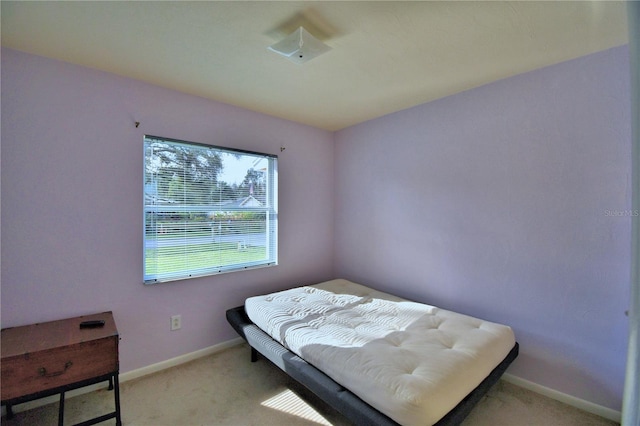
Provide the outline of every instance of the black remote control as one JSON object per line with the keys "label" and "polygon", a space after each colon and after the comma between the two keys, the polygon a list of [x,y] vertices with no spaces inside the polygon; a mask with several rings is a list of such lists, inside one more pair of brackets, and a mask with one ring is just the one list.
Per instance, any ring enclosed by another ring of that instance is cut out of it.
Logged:
{"label": "black remote control", "polygon": [[84,321],[80,323],[80,328],[97,328],[102,327],[106,324],[104,320],[87,320],[89,321]]}

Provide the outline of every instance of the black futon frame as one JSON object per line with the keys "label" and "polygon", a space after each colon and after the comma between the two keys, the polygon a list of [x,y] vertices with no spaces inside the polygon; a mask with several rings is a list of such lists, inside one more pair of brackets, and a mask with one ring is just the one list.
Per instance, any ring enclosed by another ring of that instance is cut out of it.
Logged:
{"label": "black futon frame", "polygon": [[[355,425],[377,425],[384,426],[399,425],[396,422],[369,405],[345,388],[274,340],[253,323],[247,315],[243,305],[226,311],[227,320],[240,336],[245,339],[251,348],[251,361],[256,362],[259,353],[269,360],[296,381],[308,389]],[[520,345],[516,342],[511,351],[499,365],[469,394],[453,409],[435,424],[439,426],[446,426],[459,425],[486,393],[500,378],[512,361],[517,357]]]}

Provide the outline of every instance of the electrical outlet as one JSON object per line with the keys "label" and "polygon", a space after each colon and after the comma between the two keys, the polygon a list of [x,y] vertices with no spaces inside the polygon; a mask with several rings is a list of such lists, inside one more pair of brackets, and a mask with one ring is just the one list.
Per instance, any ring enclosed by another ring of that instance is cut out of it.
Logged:
{"label": "electrical outlet", "polygon": [[181,315],[172,315],[171,318],[170,327],[171,331],[179,330],[181,327]]}

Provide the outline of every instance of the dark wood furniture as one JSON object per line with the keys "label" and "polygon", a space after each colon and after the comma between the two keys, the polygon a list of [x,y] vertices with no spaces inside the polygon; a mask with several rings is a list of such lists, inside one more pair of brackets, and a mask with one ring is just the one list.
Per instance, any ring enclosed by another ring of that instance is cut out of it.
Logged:
{"label": "dark wood furniture", "polygon": [[[118,345],[119,338],[112,311],[97,314],[17,327],[1,329],[1,404],[7,406],[7,418],[12,416],[12,406],[51,395],[60,394],[59,417],[59,425],[63,425],[65,392],[105,381],[109,381],[109,389],[114,389],[115,411],[79,424],[86,426],[115,418],[117,425],[121,425],[118,372],[119,372]],[[80,324],[86,321],[105,321],[103,326],[91,328],[81,328]]]}

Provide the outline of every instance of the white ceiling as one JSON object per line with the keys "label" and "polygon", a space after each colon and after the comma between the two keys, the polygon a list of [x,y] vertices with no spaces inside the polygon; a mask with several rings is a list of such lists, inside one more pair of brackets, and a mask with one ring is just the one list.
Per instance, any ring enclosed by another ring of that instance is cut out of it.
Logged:
{"label": "white ceiling", "polygon": [[[2,45],[7,47],[119,74],[173,89],[328,130],[335,130],[517,74],[627,43],[626,6],[624,2],[552,1],[481,2],[381,1],[308,1],[304,2],[248,1],[191,2],[183,1],[96,2],[92,1],[56,2],[3,1],[1,5]],[[277,28],[299,13],[303,13],[330,34],[326,42],[333,50],[302,65],[293,63],[266,48],[279,40]]]}

